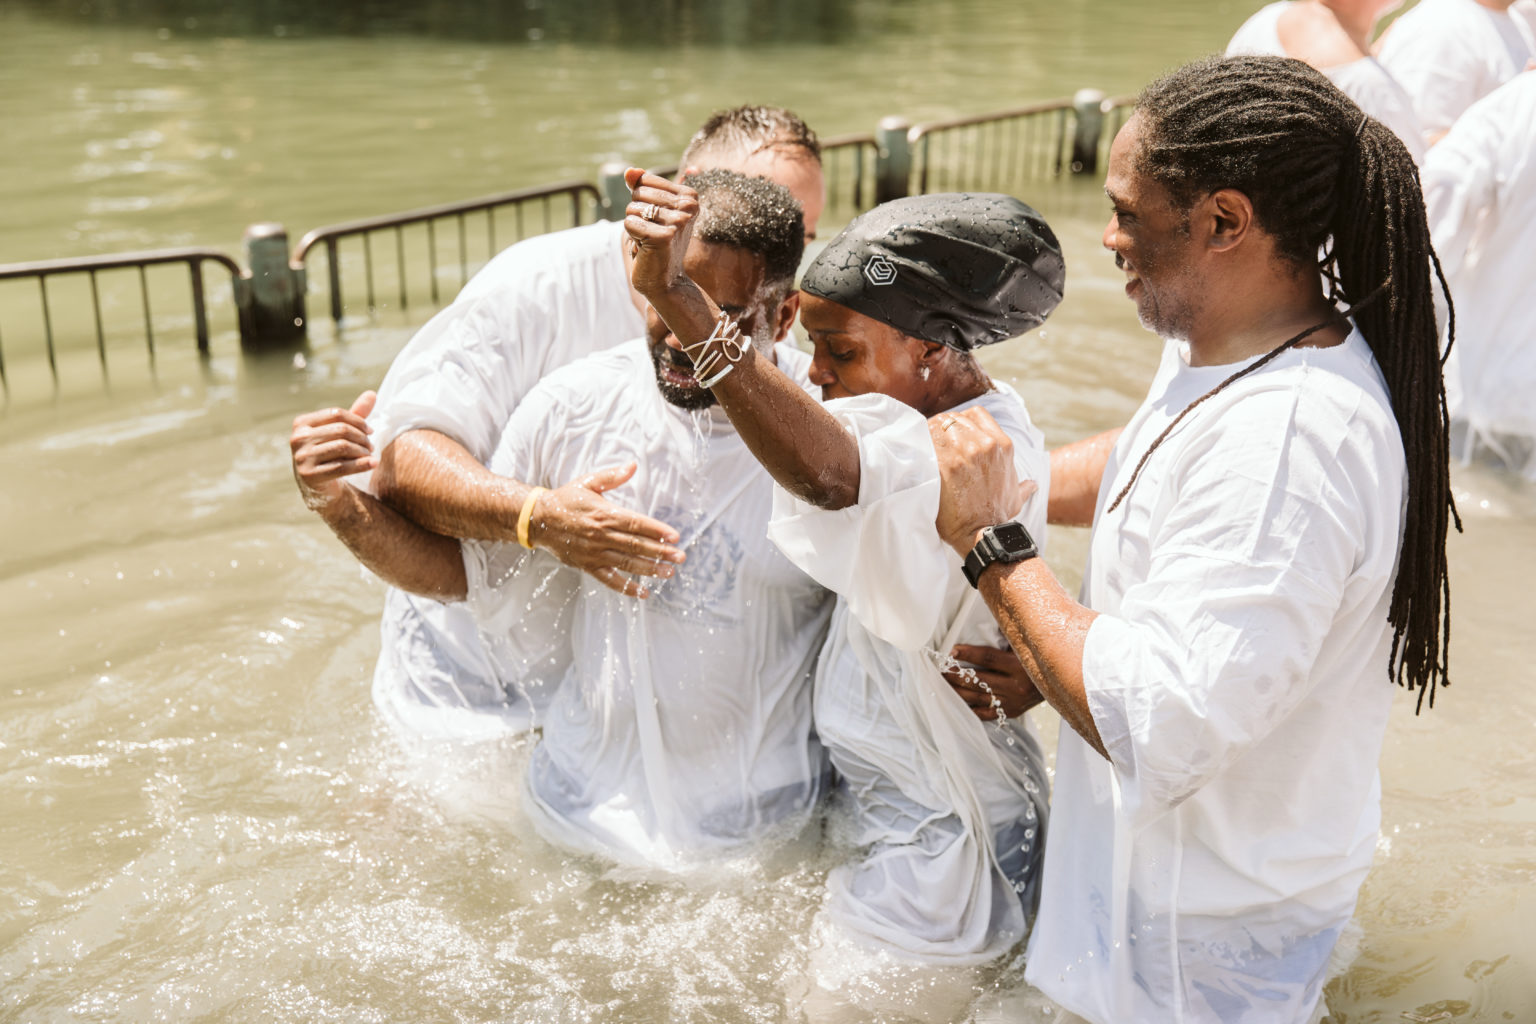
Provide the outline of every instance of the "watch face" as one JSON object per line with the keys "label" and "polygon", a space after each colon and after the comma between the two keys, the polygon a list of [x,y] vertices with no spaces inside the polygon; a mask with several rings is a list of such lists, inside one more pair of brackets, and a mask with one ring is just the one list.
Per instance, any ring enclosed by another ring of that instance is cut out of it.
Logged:
{"label": "watch face", "polygon": [[1032,538],[1019,522],[1008,522],[994,527],[991,533],[1000,551],[1011,554],[1031,553],[1036,549]]}

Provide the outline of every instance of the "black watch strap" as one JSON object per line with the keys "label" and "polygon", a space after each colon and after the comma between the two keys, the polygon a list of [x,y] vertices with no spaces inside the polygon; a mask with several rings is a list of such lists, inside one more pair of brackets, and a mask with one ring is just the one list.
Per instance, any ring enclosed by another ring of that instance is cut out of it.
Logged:
{"label": "black watch strap", "polygon": [[963,571],[967,580],[973,588],[977,587],[982,572],[993,563],[1014,563],[1038,556],[1037,545],[1022,524],[1012,521],[984,529],[978,542],[964,560]]}

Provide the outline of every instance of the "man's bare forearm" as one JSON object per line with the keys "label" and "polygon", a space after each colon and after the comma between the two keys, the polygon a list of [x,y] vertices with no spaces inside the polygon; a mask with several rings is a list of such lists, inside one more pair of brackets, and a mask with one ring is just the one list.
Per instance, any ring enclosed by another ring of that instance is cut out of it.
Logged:
{"label": "man's bare forearm", "polygon": [[462,444],[436,430],[418,429],[403,433],[383,449],[373,483],[380,497],[405,516],[436,534],[457,538],[496,541],[515,540],[517,519],[530,490],[527,484],[489,472]]}
{"label": "man's bare forearm", "polygon": [[372,496],[348,484],[338,495],[315,510],[360,562],[388,583],[407,591],[443,601],[459,601],[466,596],[467,584],[459,541],[426,530]]}
{"label": "man's bare forearm", "polygon": [[1123,428],[1114,429],[1058,448],[1051,452],[1051,477],[1048,499],[1047,518],[1051,525],[1091,527],[1104,471],[1113,448]]}
{"label": "man's bare forearm", "polygon": [[1084,740],[1102,755],[1108,757],[1088,706],[1083,674],[1083,661],[1087,632],[1098,614],[1071,599],[1042,559],[1036,558],[1019,563],[994,565],[983,572],[978,589],[1040,694]]}
{"label": "man's bare forearm", "polygon": [[857,440],[818,402],[772,364],[770,357],[754,353],[715,389],[715,395],[748,448],[778,484],[798,499],[820,508],[835,510],[856,504],[859,494],[860,466]]}

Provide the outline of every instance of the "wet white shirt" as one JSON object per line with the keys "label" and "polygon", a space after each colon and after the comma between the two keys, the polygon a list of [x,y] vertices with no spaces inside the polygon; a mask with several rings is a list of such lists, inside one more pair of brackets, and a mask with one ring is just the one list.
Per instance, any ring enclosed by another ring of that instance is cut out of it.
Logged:
{"label": "wet white shirt", "polygon": [[[1021,940],[1038,879],[1049,788],[1038,740],[1023,720],[996,726],[979,721],[942,678],[942,665],[955,642],[1000,646],[1001,635],[989,611],[963,577],[960,561],[934,530],[941,481],[927,422],[920,413],[885,395],[872,394],[829,402],[827,408],[859,440],[860,485],[857,505],[833,512],[817,509],[776,488],[770,537],[792,561],[840,596],[816,675],[814,723],[847,789],[862,854],[830,872],[823,915],[868,948],[894,952],[909,960],[959,965],[984,963]],[[1045,539],[1049,454],[1016,392],[1000,383],[996,390],[956,408],[984,407],[1012,439],[1019,478],[1036,480],[1040,488],[1019,517],[1034,538]]]}
{"label": "wet white shirt", "polygon": [[[621,252],[622,223],[604,222],[527,239],[501,252],[466,285],[454,302],[426,324],[397,356],[383,382],[370,420],[376,452],[409,429],[432,428],[456,439],[482,463],[488,461],[505,424],[525,394],[547,373],[587,354],[614,346],[644,333],[644,322],[632,300]],[[556,622],[531,618],[520,631],[522,647],[503,641],[500,664],[486,653],[468,610],[390,589],[381,625],[381,652],[373,682],[374,701],[387,720],[408,734],[475,739],[528,728],[568,660],[568,649]],[[575,587],[572,580],[554,582],[562,569],[554,559],[544,555],[547,586]]]}
{"label": "wet white shirt", "polygon": [[1473,105],[1434,149],[1423,167],[1422,181],[1432,237],[1455,303],[1456,339],[1444,372],[1458,455],[1469,458],[1478,448],[1489,449],[1511,467],[1536,479],[1536,310],[1531,303],[1536,287],[1536,73],[1525,72]]}
{"label": "wet white shirt", "polygon": [[1389,607],[1406,485],[1405,458],[1384,384],[1364,339],[1356,331],[1339,347],[1292,350],[1200,405],[1150,457],[1129,496],[1112,514],[1105,512],[1157,435],[1187,406],[1238,368],[1187,366],[1179,345],[1169,344],[1148,396],[1118,441],[1103,477],[1082,598],[1098,615],[1087,636],[1082,669],[1089,707],[1111,760],[1104,760],[1067,725],[1061,730],[1041,904],[1028,949],[1026,979],[1060,1004],[1093,1022],[1299,1022],[1317,1007],[1330,955],[1369,868],[1379,828],[1379,755],[1394,688],[1388,680]]}
{"label": "wet white shirt", "polygon": [[1379,57],[1382,64],[1407,91],[1430,144],[1444,133],[1473,103],[1522,71],[1536,50],[1531,26],[1524,18],[1486,8],[1474,0],[1423,0],[1392,25],[1382,40]]}
{"label": "wet white shirt", "polygon": [[[1367,57],[1319,70],[1368,114],[1387,126],[1403,141],[1416,163],[1422,163],[1425,152],[1424,132],[1407,92],[1375,58]],[[1235,33],[1226,50],[1227,55],[1251,54],[1256,55],[1291,56],[1284,48],[1279,35],[1278,21],[1292,0],[1278,0],[1257,11]]]}
{"label": "wet white shirt", "polygon": [[[672,579],[653,583],[647,600],[626,597],[583,575],[571,601],[569,634],[574,659],[549,708],[529,768],[529,811],[543,834],[564,846],[639,865],[672,869],[738,852],[746,844],[803,827],[819,795],[825,759],[811,729],[811,675],[832,607],[831,595],[788,561],[766,538],[773,484],[719,409],[689,414],[661,398],[645,341],[637,340],[554,372],[531,391],[511,417],[489,468],[545,487],[604,466],[637,462],[635,477],[606,494],[611,500],[677,528],[687,559]],[[463,543],[471,604],[489,637],[503,614],[521,615],[524,591],[502,585],[521,574],[526,553],[517,543]],[[808,390],[808,356],[783,343],[774,349],[780,367]]]}

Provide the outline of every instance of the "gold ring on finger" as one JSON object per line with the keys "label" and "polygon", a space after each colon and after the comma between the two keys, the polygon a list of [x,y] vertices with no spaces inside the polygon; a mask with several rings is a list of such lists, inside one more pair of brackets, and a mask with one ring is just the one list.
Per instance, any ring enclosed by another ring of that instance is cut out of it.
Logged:
{"label": "gold ring on finger", "polygon": [[644,220],[652,222],[656,222],[659,218],[660,208],[655,203],[646,203],[642,208],[641,215]]}

